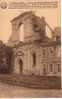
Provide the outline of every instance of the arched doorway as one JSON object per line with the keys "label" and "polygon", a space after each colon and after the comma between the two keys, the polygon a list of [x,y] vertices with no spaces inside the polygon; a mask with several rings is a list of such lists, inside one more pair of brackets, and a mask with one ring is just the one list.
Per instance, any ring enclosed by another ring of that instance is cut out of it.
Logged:
{"label": "arched doorway", "polygon": [[23,71],[23,63],[22,59],[19,59],[19,65],[20,73],[24,72]]}

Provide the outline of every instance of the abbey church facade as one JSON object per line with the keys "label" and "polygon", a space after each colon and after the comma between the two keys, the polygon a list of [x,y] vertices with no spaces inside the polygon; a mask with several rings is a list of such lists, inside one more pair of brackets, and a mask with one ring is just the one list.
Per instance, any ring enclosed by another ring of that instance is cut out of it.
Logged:
{"label": "abbey church facade", "polygon": [[[41,17],[41,18],[35,15],[33,12],[29,11],[30,12],[25,12],[20,15],[17,17],[15,17],[12,21],[11,19],[12,29],[12,33],[10,38],[8,42],[9,46],[12,46],[14,54],[13,55],[13,72],[15,73],[29,75],[38,75],[43,76],[41,75],[48,76],[60,76],[61,72],[60,52],[60,33],[58,36],[58,32],[56,35],[55,32],[51,30],[52,34],[52,38],[47,37],[46,34],[46,27],[49,27],[50,28],[47,22],[46,22],[44,17]],[[20,34],[19,36],[20,32],[23,36],[24,33],[24,39],[23,41],[21,40],[20,42]]]}

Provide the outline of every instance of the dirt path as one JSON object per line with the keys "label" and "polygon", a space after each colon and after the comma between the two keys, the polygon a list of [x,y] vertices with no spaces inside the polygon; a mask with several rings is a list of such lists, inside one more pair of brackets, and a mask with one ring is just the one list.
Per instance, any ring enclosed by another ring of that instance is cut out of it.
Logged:
{"label": "dirt path", "polygon": [[0,83],[0,98],[11,98],[24,97],[61,97],[62,95],[62,91],[58,90],[46,90],[32,89],[26,88],[15,86],[8,85],[6,84]]}

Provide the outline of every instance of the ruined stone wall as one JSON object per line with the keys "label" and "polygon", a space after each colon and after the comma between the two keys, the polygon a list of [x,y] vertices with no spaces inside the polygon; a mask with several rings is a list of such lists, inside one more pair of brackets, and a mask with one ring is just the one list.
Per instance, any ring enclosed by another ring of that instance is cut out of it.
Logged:
{"label": "ruined stone wall", "polygon": [[[27,74],[32,75],[32,74],[39,75],[46,75],[50,76],[52,75],[55,76],[53,75],[58,76],[60,75],[60,68],[61,70],[60,66],[61,68],[60,59],[60,53],[58,58],[58,55],[57,57],[58,52],[58,48],[61,46],[56,46],[56,51],[54,47],[55,46],[49,46],[45,47],[47,46],[42,47],[44,46],[39,46],[35,44],[29,44],[31,45],[27,44],[23,46],[21,46],[18,48],[17,49],[15,52],[17,51],[19,53],[20,51],[20,55],[14,58],[18,61],[17,62],[19,61],[16,59],[20,58],[19,59],[21,58],[23,62],[23,74]],[[35,53],[36,57],[36,63],[34,67],[33,63],[33,53]],[[16,70],[19,69],[19,64],[18,66],[16,62],[15,64],[15,68]],[[24,55],[21,55],[21,51],[23,54]],[[17,72],[20,73],[20,70]],[[58,69],[59,67],[59,71]]]}

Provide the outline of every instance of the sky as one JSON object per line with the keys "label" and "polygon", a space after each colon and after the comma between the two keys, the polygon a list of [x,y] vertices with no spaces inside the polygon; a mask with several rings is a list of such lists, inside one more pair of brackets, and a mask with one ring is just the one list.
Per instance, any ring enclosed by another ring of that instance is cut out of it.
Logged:
{"label": "sky", "polygon": [[[11,29],[11,22],[10,21],[15,17],[19,15],[24,11],[27,11],[25,9],[21,10],[23,9],[12,9],[12,10],[10,9],[6,9],[4,10],[0,8],[0,41],[1,39],[4,43],[8,42],[9,38],[10,37],[12,32]],[[45,9],[34,9],[34,10],[36,14],[37,15],[41,17],[42,16],[44,16],[45,17],[47,22],[51,27],[53,29],[58,26],[60,26],[60,6],[57,7],[59,8],[51,8],[47,9],[49,8]],[[50,38],[51,34],[50,31],[51,30],[47,29],[47,34]],[[21,36],[20,38],[22,39],[24,37]],[[55,1],[59,1],[61,0],[57,0]],[[10,2],[10,0],[8,1]],[[11,0],[12,1],[14,0]]]}

